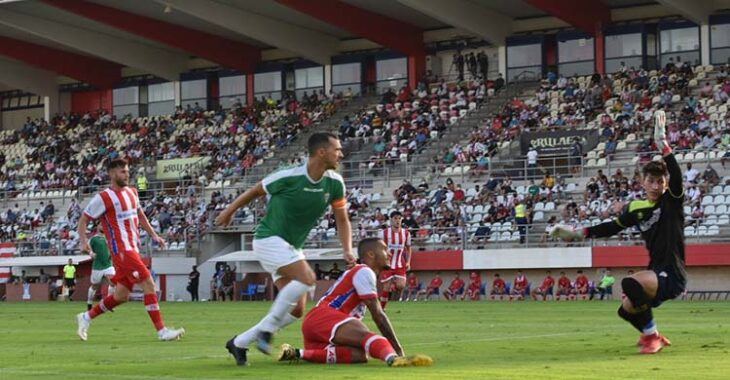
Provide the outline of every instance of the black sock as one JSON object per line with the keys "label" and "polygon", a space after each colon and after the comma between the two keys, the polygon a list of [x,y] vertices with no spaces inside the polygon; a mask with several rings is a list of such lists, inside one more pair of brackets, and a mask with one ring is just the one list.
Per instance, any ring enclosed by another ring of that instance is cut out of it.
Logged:
{"label": "black sock", "polygon": [[640,332],[643,333],[643,328],[647,326],[651,322],[653,318],[653,314],[651,308],[639,313],[635,314],[630,314],[621,306],[618,310],[618,314],[620,317],[628,322]]}

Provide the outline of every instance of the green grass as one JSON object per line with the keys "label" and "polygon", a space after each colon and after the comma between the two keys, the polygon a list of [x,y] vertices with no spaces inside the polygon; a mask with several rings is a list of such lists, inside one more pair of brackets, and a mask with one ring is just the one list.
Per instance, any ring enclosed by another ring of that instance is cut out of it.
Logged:
{"label": "green grass", "polygon": [[[389,315],[407,353],[423,353],[434,357],[434,366],[427,368],[389,368],[377,360],[361,365],[330,366],[305,363],[294,364],[273,362],[273,358],[251,351],[249,367],[237,367],[223,346],[230,337],[252,325],[267,311],[269,303],[259,302],[217,303],[168,303],[161,305],[165,319],[172,326],[184,326],[188,332],[182,341],[159,343],[141,303],[124,304],[116,312],[96,319],[89,332],[89,341],[83,342],[76,337],[75,314],[86,306],[80,303],[59,303],[38,304],[0,303],[0,379],[159,379],[174,378],[327,379],[331,378],[364,379],[394,376],[398,378],[481,379],[580,379],[591,378],[672,379],[727,379],[730,375],[730,302],[668,302],[655,312],[659,328],[674,344],[657,355],[645,356],[636,354],[638,333],[616,316],[618,302],[510,303],[481,302],[477,303],[390,303]],[[300,322],[277,335],[275,343],[301,344]]]}

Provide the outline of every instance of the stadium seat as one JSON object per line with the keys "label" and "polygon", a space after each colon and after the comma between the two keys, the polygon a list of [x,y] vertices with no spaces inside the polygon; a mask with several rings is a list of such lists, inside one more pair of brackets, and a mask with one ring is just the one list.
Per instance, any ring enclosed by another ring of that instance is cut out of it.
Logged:
{"label": "stadium seat", "polygon": [[606,158],[599,158],[596,163],[596,167],[605,167],[607,165],[607,161]]}
{"label": "stadium seat", "polygon": [[696,234],[699,236],[705,236],[708,234],[707,231],[707,226],[701,225],[697,228]]}
{"label": "stadium seat", "polygon": [[692,226],[688,226],[684,228],[684,232],[685,236],[695,236],[695,228]]}
{"label": "stadium seat", "polygon": [[[716,195],[713,199],[713,203],[714,205],[718,205],[725,204],[726,202],[724,195]],[[706,197],[710,197],[712,196],[708,196]]]}
{"label": "stadium seat", "polygon": [[730,216],[729,216],[725,214],[723,215],[719,215],[718,218],[718,225],[726,225],[730,224]]}
{"label": "stadium seat", "polygon": [[701,205],[703,206],[707,206],[713,204],[713,198],[710,196],[706,196],[702,198]]}
{"label": "stadium seat", "polygon": [[728,209],[727,205],[723,204],[716,207],[716,214],[719,215],[723,215],[728,213]]}
{"label": "stadium seat", "polygon": [[536,211],[533,217],[533,221],[543,221],[544,219],[544,215],[543,211]]}
{"label": "stadium seat", "polygon": [[551,211],[555,210],[555,203],[553,202],[547,202],[545,205],[544,210],[547,211]]}
{"label": "stadium seat", "polygon": [[723,186],[721,185],[717,185],[712,188],[711,194],[715,195],[722,194],[723,190]]}
{"label": "stadium seat", "polygon": [[720,229],[718,225],[712,225],[708,227],[707,234],[709,236],[716,236],[720,234]]}
{"label": "stadium seat", "polygon": [[[713,215],[717,214],[716,211],[715,206],[710,204],[704,207],[704,214],[707,215]],[[684,212],[687,217],[691,215],[692,211],[690,206],[684,206]]]}

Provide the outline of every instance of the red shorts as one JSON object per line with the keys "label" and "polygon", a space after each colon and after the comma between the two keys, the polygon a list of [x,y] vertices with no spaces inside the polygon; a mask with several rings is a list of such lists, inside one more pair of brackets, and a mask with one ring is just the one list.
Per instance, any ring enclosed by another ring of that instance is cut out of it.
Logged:
{"label": "red shorts", "polygon": [[127,253],[121,253],[112,256],[114,267],[116,272],[115,276],[110,280],[117,285],[122,285],[131,291],[134,285],[150,277],[151,275],[145,264],[143,263],[139,254],[135,252],[129,252]]}
{"label": "red shorts", "polygon": [[382,271],[380,275],[381,281],[382,282],[386,282],[390,280],[394,277],[399,277],[405,279],[406,279],[406,270],[404,266],[403,268],[399,268],[387,270]]}
{"label": "red shorts", "polygon": [[312,309],[305,317],[302,325],[302,329],[305,349],[320,349],[325,348],[331,344],[337,330],[341,325],[351,320],[357,320],[357,318],[326,306],[320,306]]}
{"label": "red shorts", "polygon": [[480,286],[469,286],[468,291],[471,292],[480,292],[481,288]]}

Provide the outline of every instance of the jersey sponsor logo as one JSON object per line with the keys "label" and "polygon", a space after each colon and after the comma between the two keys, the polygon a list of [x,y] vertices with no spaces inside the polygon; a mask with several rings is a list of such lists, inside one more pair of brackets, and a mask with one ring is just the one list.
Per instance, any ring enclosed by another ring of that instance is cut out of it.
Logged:
{"label": "jersey sponsor logo", "polygon": [[656,224],[659,220],[661,216],[661,208],[656,208],[653,212],[650,218],[646,220],[641,222],[639,225],[640,231],[645,232],[652,228],[654,224]]}
{"label": "jersey sponsor logo", "polygon": [[117,213],[117,219],[120,220],[125,220],[130,219],[137,215],[137,210],[128,210],[126,211],[122,211]]}
{"label": "jersey sponsor logo", "polygon": [[323,192],[324,190],[320,188],[312,188],[302,187],[303,191],[308,192]]}
{"label": "jersey sponsor logo", "polygon": [[324,192],[324,202],[327,203],[329,202],[330,198],[330,193],[326,192],[325,194]]}

